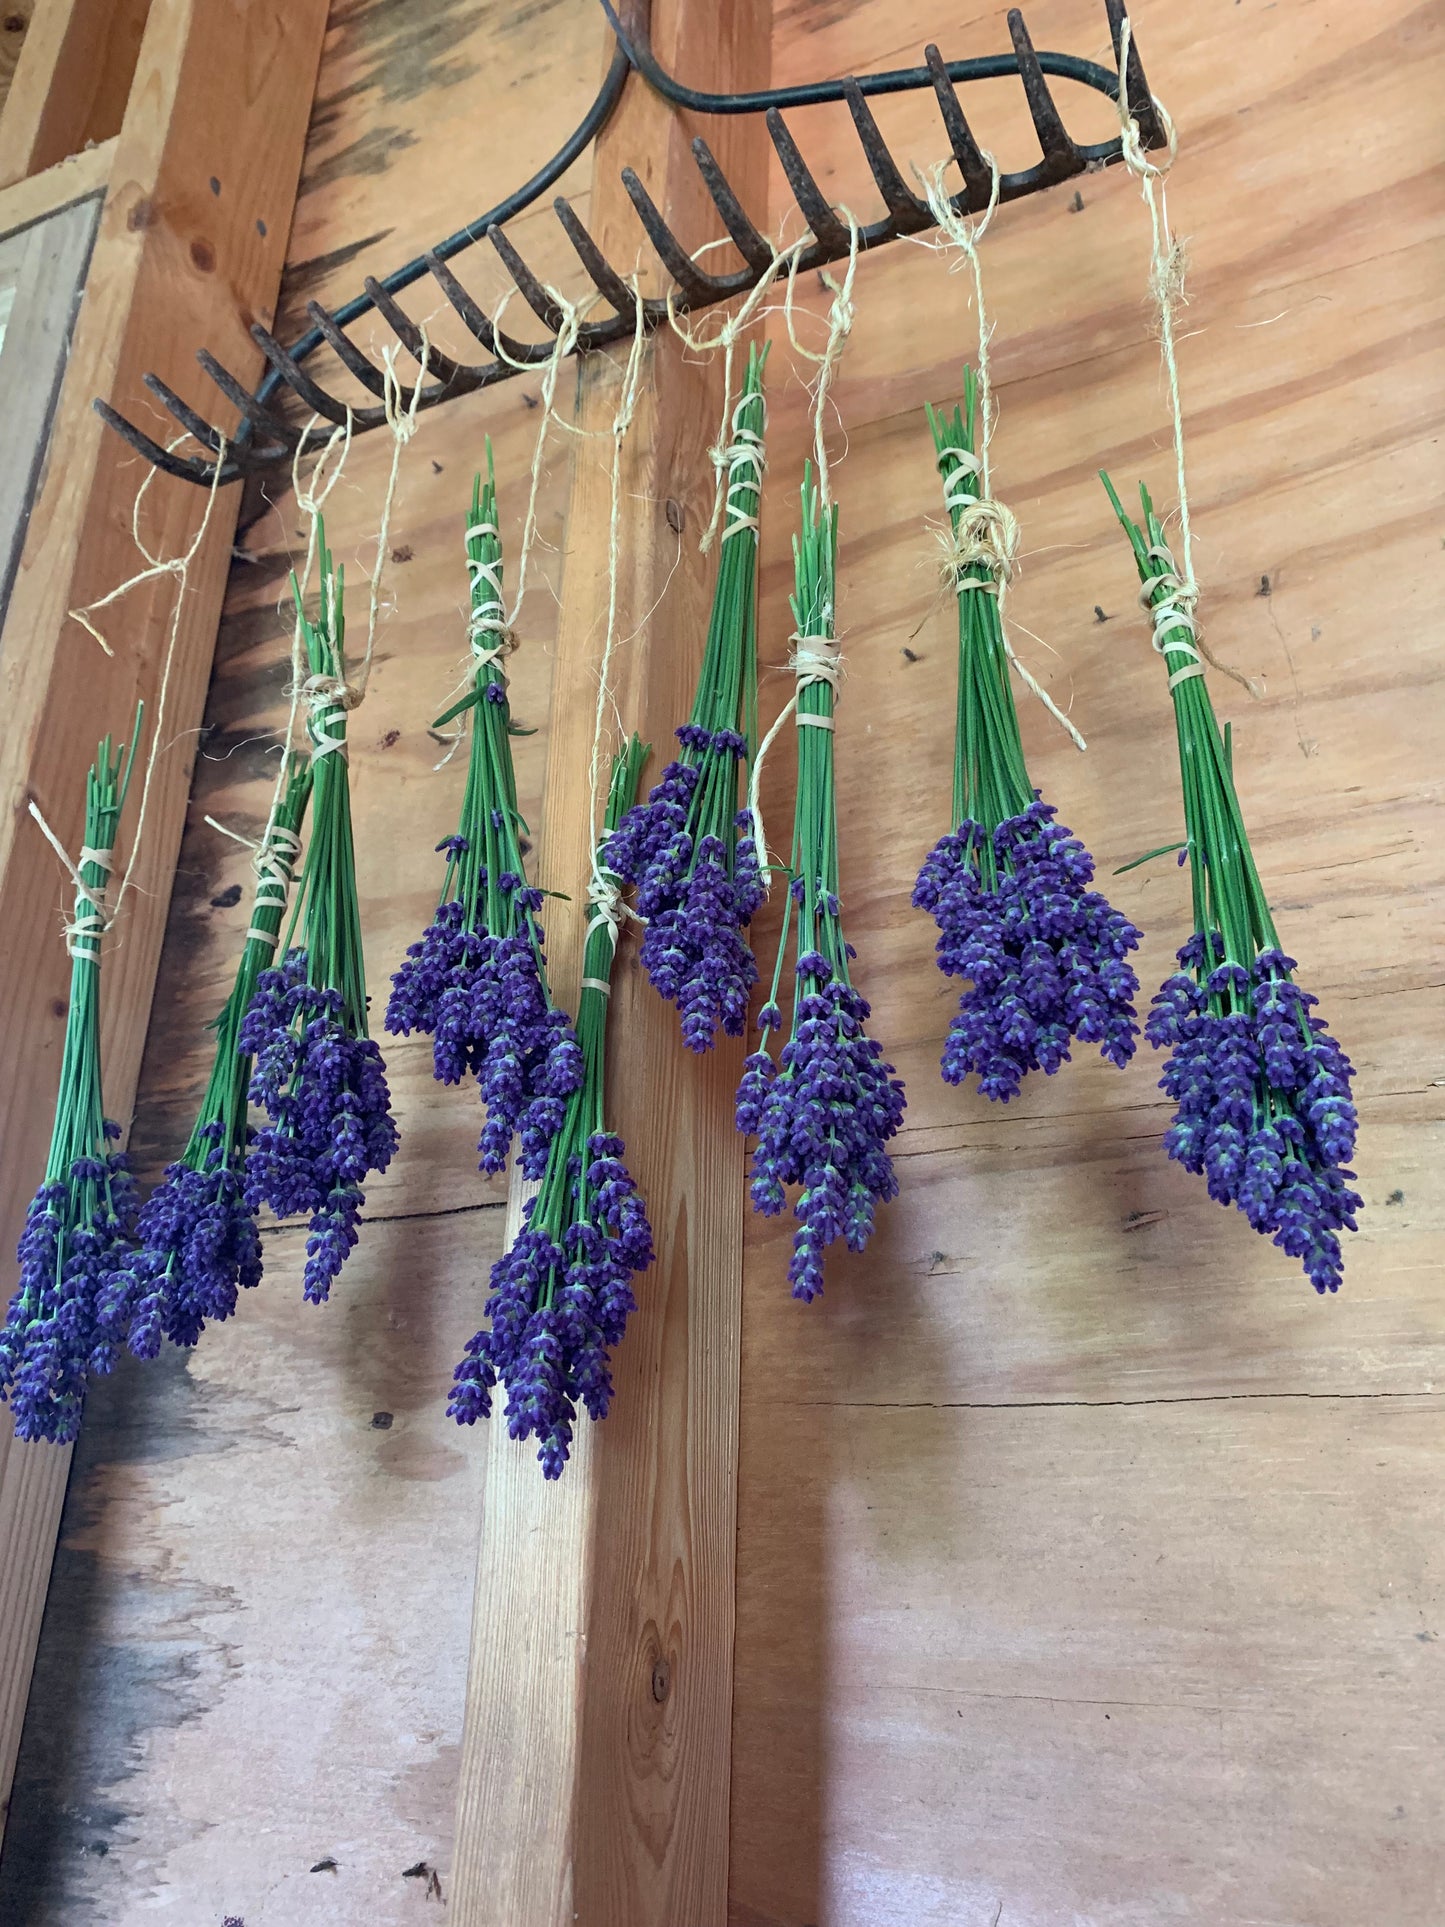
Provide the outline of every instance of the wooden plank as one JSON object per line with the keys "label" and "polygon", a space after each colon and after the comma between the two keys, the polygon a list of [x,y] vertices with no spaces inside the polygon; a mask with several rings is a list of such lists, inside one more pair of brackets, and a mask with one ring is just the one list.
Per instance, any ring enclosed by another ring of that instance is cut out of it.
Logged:
{"label": "wooden plank", "polygon": [[11,87],[34,9],[34,0],[15,0],[15,4],[9,6],[0,22],[0,116]]}
{"label": "wooden plank", "polygon": [[104,142],[118,134],[125,113],[151,0],[37,0],[8,95],[0,105],[0,186],[9,186],[85,150],[88,144]]}
{"label": "wooden plank", "polygon": [[[463,1927],[555,1927],[626,1920],[638,1927],[719,1927],[725,1915],[735,1516],[737,1285],[741,1232],[741,1151],[730,1119],[741,1047],[688,1060],[671,1009],[660,1004],[629,950],[620,961],[613,1006],[608,1106],[648,1201],[659,1257],[639,1288],[640,1309],[617,1359],[617,1400],[604,1426],[586,1435],[558,1490],[542,1485],[530,1449],[494,1438],[488,1464],[458,1808],[453,1910]],[[622,456],[621,633],[615,680],[620,715],[667,755],[672,728],[687,712],[706,623],[711,578],[692,545],[708,506],[706,446],[720,399],[715,370],[686,362],[674,339],[658,339],[648,353],[643,399]],[[549,917],[549,952],[559,995],[570,1002],[580,970],[583,907],[578,884],[590,864],[587,786],[610,514],[606,461],[621,361],[589,361],[579,375],[578,423],[594,437],[575,457],[551,718],[543,873],[548,886],[571,894]],[[686,144],[692,130],[635,87],[597,148],[590,225],[612,260],[627,262],[637,244],[635,221],[617,179],[623,163],[635,165],[676,229],[697,243],[714,233]],[[723,86],[757,85],[766,70],[766,9],[719,10],[680,0],[654,10],[654,39],[665,62],[685,54]],[[758,133],[735,122],[708,134],[742,198],[759,204],[765,177]],[[689,531],[680,551],[664,514],[670,498],[687,505]],[[671,580],[667,625],[649,618]]]}
{"label": "wooden plank", "polygon": [[77,204],[0,241],[0,289],[8,311],[0,343],[0,417],[10,458],[0,479],[0,625],[3,621],[13,573],[18,564],[30,505],[46,447],[99,213],[94,197],[88,204]]}
{"label": "wooden plank", "polygon": [[[922,402],[954,399],[975,335],[959,279],[919,248],[886,249],[859,267],[856,329],[838,382],[844,686],[837,733],[844,899],[876,1032],[908,1083],[896,1200],[863,1257],[830,1262],[828,1297],[803,1309],[785,1295],[786,1223],[749,1221],[745,1264],[731,1913],[734,1927],[989,1927],[1014,1921],[1435,1923],[1445,1885],[1428,1758],[1442,1715],[1435,1560],[1445,1485],[1431,1438],[1442,1379],[1439,934],[1441,667],[1440,459],[1442,200],[1429,120],[1445,67],[1445,34],[1429,9],[1244,2],[1225,13],[1139,1],[1132,9],[1152,82],[1182,130],[1169,208],[1191,251],[1183,376],[1204,620],[1214,649],[1268,681],[1262,704],[1219,682],[1247,819],[1287,946],[1358,1067],[1364,1212],[1338,1300],[1318,1301],[1295,1266],[1163,1157],[1159,1062],[1148,1049],[1122,1074],[1086,1052],[1003,1109],[940,1082],[937,1056],[958,992],[933,966],[934,925],[908,902],[918,863],[946,823],[955,635],[928,528],[940,505]],[[1022,522],[1015,642],[1090,741],[1081,758],[1020,688],[1029,770],[1097,857],[1104,888],[1143,928],[1146,997],[1187,930],[1188,880],[1167,860],[1115,877],[1113,868],[1178,833],[1177,759],[1171,715],[1095,468],[1173,494],[1166,411],[1143,295],[1148,231],[1135,184],[1113,172],[1003,210],[983,248],[1000,397],[995,484]],[[1001,6],[946,39],[925,0],[780,18],[774,73],[790,80],[900,62],[931,37],[951,56],[1007,45]],[[798,140],[835,197],[873,211],[846,113],[797,115]],[[1008,168],[1029,159],[1027,119],[1011,82],[968,94],[970,125]],[[1045,0],[1026,9],[1037,45],[1100,54],[1101,8]],[[926,166],[942,148],[927,99],[879,104],[895,154]],[[801,393],[782,391],[768,473],[775,502],[802,466],[807,430]],[[789,522],[765,524],[764,640],[782,660]],[[1082,139],[1107,134],[1107,106],[1059,85],[1059,103]],[[1369,147],[1343,198],[1322,157],[1331,142]]]}
{"label": "wooden plank", "polygon": [[[129,409],[142,406],[141,372],[149,368],[200,399],[192,355],[205,342],[245,376],[257,365],[245,326],[274,299],[325,11],[323,4],[250,6],[158,0],[148,26],[44,474],[0,644],[0,689],[8,724],[0,756],[0,994],[8,1017],[0,1057],[0,1132],[7,1149],[0,1185],[0,1241],[9,1296],[10,1256],[46,1148],[64,1020],[64,958],[54,932],[61,877],[25,811],[33,795],[60,837],[72,845],[79,833],[83,772],[102,733],[123,726],[139,693],[154,701],[174,590],[171,578],[133,593],[111,624],[116,653],[107,659],[65,612],[96,599],[136,570],[129,521],[140,469],[89,407],[96,392]],[[136,888],[107,966],[103,1017],[109,1106],[127,1118],[134,1093],[199,717],[230,548],[236,491],[221,501],[190,577]],[[6,1423],[0,1455],[0,1788],[10,1784],[68,1454],[14,1444]],[[151,537],[163,555],[181,552],[200,521],[205,497],[187,484],[158,482],[148,498]]]}
{"label": "wooden plank", "polygon": [[118,137],[114,137],[0,191],[0,236],[9,235],[87,197],[103,194],[108,183]]}

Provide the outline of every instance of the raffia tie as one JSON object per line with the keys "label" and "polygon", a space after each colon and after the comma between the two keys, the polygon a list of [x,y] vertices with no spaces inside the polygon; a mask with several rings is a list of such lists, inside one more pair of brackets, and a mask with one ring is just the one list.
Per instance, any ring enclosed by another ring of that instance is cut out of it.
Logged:
{"label": "raffia tie", "polygon": [[[666,301],[669,324],[680,339],[693,353],[706,354],[723,350],[723,398],[718,432],[708,452],[715,476],[713,511],[699,542],[699,552],[706,554],[715,542],[724,511],[736,518],[723,529],[723,540],[742,527],[757,526],[754,518],[740,517],[732,499],[740,442],[738,416],[743,403],[734,404],[736,347],[741,334],[758,315],[777,275],[786,266],[789,270],[814,237],[807,233],[783,248],[769,242],[773,258],[736,310],[713,317],[717,325],[709,331],[702,325],[694,329],[677,314],[677,290],[669,290]],[[731,245],[724,239],[703,244],[691,257],[696,261],[717,248]]]}
{"label": "raffia tie", "polygon": [[[1176,309],[1185,301],[1186,248],[1172,233],[1168,216],[1166,180],[1178,153],[1178,134],[1164,104],[1151,95],[1152,108],[1168,142],[1164,160],[1150,161],[1128,102],[1127,63],[1133,27],[1126,14],[1120,26],[1118,106],[1122,160],[1139,181],[1151,225],[1151,263],[1148,282],[1150,298],[1156,310],[1162,367],[1168,392],[1175,458],[1182,573],[1174,572],[1172,556],[1167,556],[1170,582],[1164,604],[1145,603],[1153,610],[1167,605],[1175,612],[1170,620],[1188,627],[1194,638],[1196,667],[1189,673],[1200,674],[1199,658],[1246,689],[1255,700],[1262,694],[1256,680],[1217,658],[1204,642],[1194,615],[1200,593],[1194,568],[1192,528],[1187,482],[1182,401],[1177,353]],[[1169,686],[1187,678],[1176,675]],[[1156,649],[1159,634],[1156,612]]]}
{"label": "raffia tie", "polygon": [[[295,866],[302,847],[301,836],[286,827],[274,824],[269,825],[261,841],[257,842],[208,815],[203,819],[208,825],[252,851],[252,866],[258,878],[252,912],[271,905],[284,911],[294,879]],[[245,933],[242,942],[258,942],[274,952],[279,940],[279,931],[271,932],[251,924]]]}
{"label": "raffia tie", "polygon": [[[36,804],[32,799],[29,812],[56,853],[74,883],[77,900],[75,911],[63,926],[67,955],[98,965],[103,936],[114,920],[115,912],[106,905],[106,882],[88,883],[82,873],[87,866],[101,871],[107,879],[113,867],[113,850],[83,844],[74,864]],[[79,907],[82,903],[90,907],[84,910]]]}
{"label": "raffia tie", "polygon": [[[468,552],[466,562],[473,593],[485,583],[486,597],[472,606],[468,619],[468,636],[472,665],[479,668],[504,661],[516,649],[516,637],[508,619],[502,592],[500,556],[491,562],[472,557]],[[497,524],[485,522],[468,527],[465,537],[468,547],[473,539],[501,536]],[[503,672],[501,678],[505,685],[507,678]]]}
{"label": "raffia tie", "polygon": [[[943,475],[949,524],[939,535],[945,553],[944,574],[954,592],[979,591],[1001,597],[1002,586],[1011,581],[1020,536],[1016,519],[1005,504],[974,492],[968,485],[971,478],[981,476],[982,464],[978,456],[964,449],[946,448],[938,455],[938,466]],[[984,576],[969,572],[980,567],[988,572]],[[948,464],[954,464],[952,474],[947,473]]]}
{"label": "raffia tie", "polygon": [[[110,873],[112,852],[83,847],[79,861],[74,865],[34,799],[28,810],[60,858],[83,900],[91,906],[64,927],[68,954],[98,961],[101,937],[114,921],[131,883],[141,849],[155,768],[164,743],[164,721],[190,569],[209,530],[227,452],[227,437],[218,434],[209,488],[201,521],[187,549],[177,557],[162,557],[151,550],[141,532],[141,509],[146,493],[160,471],[151,466],[137,491],[132,508],[132,539],[146,566],[98,600],[68,612],[111,657],[114,653],[105,637],[89,618],[146,582],[171,574],[176,580],[176,593],[167,635],[151,737],[128,862],[112,905],[106,907],[103,887],[97,896],[80,874],[87,862]],[[167,445],[173,450],[188,438],[183,433]]]}
{"label": "raffia tie", "polygon": [[788,666],[794,676],[794,692],[762,740],[753,764],[747,796],[759,871],[766,887],[771,868],[760,804],[762,773],[767,754],[791,716],[796,727],[813,726],[832,733],[836,728],[834,716],[801,711],[799,700],[806,687],[824,684],[835,691],[844,677],[843,661],[838,640],[831,634],[802,635],[795,632]]}

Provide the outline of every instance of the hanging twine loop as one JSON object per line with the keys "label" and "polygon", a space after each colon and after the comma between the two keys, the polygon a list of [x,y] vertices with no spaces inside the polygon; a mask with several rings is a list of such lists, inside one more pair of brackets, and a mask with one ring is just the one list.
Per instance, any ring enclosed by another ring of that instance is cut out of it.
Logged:
{"label": "hanging twine loop", "polygon": [[[151,466],[137,491],[132,508],[132,539],[146,566],[95,602],[67,611],[112,658],[115,652],[90,617],[146,582],[168,575],[175,576],[176,592],[164,652],[154,720],[128,862],[112,904],[106,906],[106,883],[87,883],[81,873],[87,864],[111,874],[113,853],[85,846],[74,864],[33,798],[27,809],[60,858],[81,899],[91,907],[64,925],[68,955],[98,962],[102,938],[118,915],[139,859],[154,773],[164,742],[164,721],[190,569],[204,542],[213,514],[228,445],[226,436],[218,434],[211,479],[201,520],[188,547],[177,557],[162,557],[150,549],[141,532],[141,505],[159,470]],[[167,445],[173,450],[188,438],[183,433]]]}
{"label": "hanging twine loop", "polygon": [[830,475],[824,428],[827,399],[855,320],[853,293],[860,246],[860,229],[849,209],[840,206],[835,210],[848,224],[850,243],[847,264],[841,283],[825,270],[820,270],[820,278],[832,296],[827,316],[828,337],[821,353],[808,349],[799,339],[796,328],[796,284],[802,249],[798,246],[789,262],[783,312],[792,352],[818,369],[813,381],[814,460],[818,476],[819,504],[824,513],[832,506]]}
{"label": "hanging twine loop", "polygon": [[[738,465],[749,458],[742,452],[747,440],[761,440],[750,432],[739,430],[738,416],[744,403],[736,401],[735,359],[738,340],[750,323],[758,318],[778,272],[786,265],[790,271],[813,236],[805,234],[783,248],[769,242],[772,259],[736,310],[711,317],[718,324],[709,331],[704,323],[694,328],[677,314],[677,289],[670,289],[665,300],[670,327],[689,350],[702,355],[723,351],[723,396],[719,427],[707,454],[714,471],[714,497],[711,517],[699,541],[699,553],[707,554],[717,538],[724,511],[735,517],[721,533],[724,540],[742,527],[756,528],[756,518],[740,516],[731,495],[738,484]],[[706,243],[693,254],[693,261],[730,242],[723,240]],[[754,481],[745,485],[759,486],[762,468],[760,445]]]}
{"label": "hanging twine loop", "polygon": [[[595,295],[575,304],[549,285],[545,291],[558,312],[559,324],[548,358],[542,366],[540,393],[542,412],[534,447],[528,498],[517,565],[516,589],[510,609],[505,612],[508,633],[516,626],[525,595],[530,562],[537,537],[539,491],[549,429],[554,425],[569,432],[580,433],[556,411],[556,393],[562,364],[576,348],[582,324],[597,299]],[[534,374],[537,364],[514,357],[506,348],[500,324],[507,305],[517,291],[510,287],[497,309],[492,331],[492,343],[496,357],[519,372]]]}
{"label": "hanging twine loop", "polygon": [[971,272],[978,336],[979,447],[976,453],[950,447],[939,452],[936,462],[943,481],[948,521],[939,532],[945,582],[955,595],[978,591],[994,595],[998,603],[1000,633],[1007,659],[1022,682],[1082,752],[1086,747],[1084,737],[1014,650],[1005,618],[1006,591],[1013,577],[1019,544],[1019,528],[1011,509],[991,495],[990,448],[997,421],[997,405],[992,378],[990,352],[993,327],[987,312],[979,245],[991,225],[999,205],[1000,175],[995,157],[985,153],[991,179],[989,200],[981,213],[969,221],[954,206],[943,182],[948,162],[939,162],[926,173],[913,170],[939,229],[939,239],[920,243],[940,253],[958,250],[954,267],[966,265]]}
{"label": "hanging twine loop", "polygon": [[[634,915],[622,901],[618,881],[600,864],[599,851],[605,838],[598,818],[607,709],[616,705],[611,682],[612,663],[617,643],[617,617],[620,562],[621,470],[622,447],[633,421],[640,396],[645,344],[645,310],[635,274],[632,278],[635,322],[634,332],[611,428],[610,495],[606,624],[602,656],[599,665],[593,736],[590,755],[588,822],[592,833],[591,865],[586,894],[588,915],[583,944],[598,928],[606,928],[614,954],[622,917]],[[602,988],[600,979],[584,979],[584,987]]]}
{"label": "hanging twine loop", "polygon": [[[1173,436],[1182,572],[1175,573],[1171,556],[1164,601],[1152,607],[1155,629],[1154,647],[1160,648],[1159,609],[1169,609],[1168,622],[1188,629],[1194,641],[1177,645],[1189,649],[1194,662],[1187,675],[1203,674],[1200,659],[1241,686],[1257,701],[1262,691],[1254,679],[1216,657],[1202,638],[1195,615],[1200,593],[1194,567],[1192,529],[1186,470],[1183,412],[1177,354],[1176,320],[1178,308],[1186,302],[1187,247],[1172,234],[1167,207],[1167,177],[1178,154],[1178,135],[1171,118],[1161,102],[1151,94],[1152,107],[1168,143],[1162,161],[1150,160],[1128,102],[1127,63],[1133,29],[1127,13],[1120,26],[1118,106],[1122,160],[1138,181],[1150,220],[1152,252],[1147,291],[1156,312],[1161,361],[1168,393]],[[1170,688],[1188,676],[1176,673],[1170,680]]]}
{"label": "hanging twine loop", "polygon": [[[763,767],[768,753],[790,717],[797,727],[812,726],[835,732],[835,717],[802,711],[798,701],[807,687],[824,684],[836,693],[845,675],[839,641],[832,633],[804,634],[795,631],[790,639],[793,645],[787,665],[794,677],[794,692],[759,744],[749,780],[748,798],[755,852],[764,887],[768,887],[771,868],[760,802]],[[824,613],[831,620],[831,608]]]}

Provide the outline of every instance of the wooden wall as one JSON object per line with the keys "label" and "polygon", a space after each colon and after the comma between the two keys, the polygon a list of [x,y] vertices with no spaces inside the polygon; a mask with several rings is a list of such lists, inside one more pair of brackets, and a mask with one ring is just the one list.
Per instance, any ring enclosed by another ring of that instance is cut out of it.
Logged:
{"label": "wooden wall", "polygon": [[[1166,1114],[1147,1053],[1123,1074],[1085,1056],[1002,1111],[941,1085],[936,1060],[953,1001],[908,893],[921,856],[947,823],[952,630],[925,521],[940,508],[921,404],[951,398],[974,339],[962,282],[925,249],[899,245],[860,266],[856,328],[837,388],[845,688],[838,737],[846,914],[877,1031],[909,1085],[897,1200],[864,1258],[836,1262],[822,1303],[796,1307],[783,1286],[787,1225],[751,1222],[745,1267],[730,1921],[733,1927],[1001,1927],[1068,1922],[1431,1926],[1445,1910],[1439,1771],[1442,1493],[1439,920],[1441,201],[1442,16],[1402,0],[1243,0],[1229,8],[1139,0],[1138,38],[1184,141],[1169,199],[1191,259],[1184,372],[1204,607],[1215,649],[1267,681],[1258,705],[1220,683],[1256,849],[1286,941],[1359,1069],[1365,1216],[1340,1298],[1329,1301],[1160,1154]],[[472,1174],[473,1105],[431,1083],[424,1045],[387,1047],[406,1136],[332,1307],[301,1306],[296,1233],[269,1236],[267,1284],[190,1358],[121,1374],[98,1392],[77,1459],[0,1883],[0,1917],[38,1927],[240,1918],[250,1927],[426,1919],[431,1868],[445,1889],[484,1435],[456,1433],[441,1404],[500,1239],[501,1193]],[[1023,523],[1018,642],[1091,743],[1084,758],[1021,696],[1030,769],[1106,870],[1174,836],[1179,817],[1168,701],[1095,468],[1171,491],[1165,412],[1143,303],[1146,221],[1132,182],[1111,172],[1003,212],[985,251],[1001,394],[996,481]],[[337,299],[466,217],[555,144],[592,90],[600,43],[584,0],[520,9],[486,0],[362,0],[335,9],[292,244],[289,301]],[[460,650],[458,527],[483,432],[492,434],[514,524],[535,420],[525,380],[425,419],[404,465],[380,663],[351,734],[372,992],[425,919],[461,774],[426,733]],[[244,859],[201,821],[260,819],[286,672],[278,601],[300,523],[285,496],[255,519],[234,570],[135,1131],[150,1166],[179,1144],[207,1068],[199,1028],[222,996],[244,920]],[[927,0],[776,0],[775,81],[1006,45],[1000,8],[956,19]],[[765,653],[779,664],[806,406],[778,344],[764,558]],[[1187,887],[1167,861],[1108,885],[1147,934],[1140,975],[1158,981],[1186,930]],[[330,519],[348,570],[369,565],[388,451],[376,436],[356,445]],[[845,112],[819,108],[791,119],[828,192],[863,214],[874,206]],[[1102,5],[1042,0],[1028,11],[1038,45],[1108,57]],[[518,714],[545,718],[553,601],[538,593],[512,670]],[[996,82],[969,105],[1005,167],[1031,155],[1014,86]],[[926,100],[879,108],[895,151],[928,163],[943,145]],[[567,451],[549,465],[544,570],[557,579]],[[1104,137],[1108,105],[1059,89],[1078,134]],[[518,744],[525,809],[541,798],[543,734]],[[545,273],[562,266],[538,212],[519,237]],[[479,252],[463,274],[485,297],[500,285]],[[786,819],[782,759],[767,801]]]}

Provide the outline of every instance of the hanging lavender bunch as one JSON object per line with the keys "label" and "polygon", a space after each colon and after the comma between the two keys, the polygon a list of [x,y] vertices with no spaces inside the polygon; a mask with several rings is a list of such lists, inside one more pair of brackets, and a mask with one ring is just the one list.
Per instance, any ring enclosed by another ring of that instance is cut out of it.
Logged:
{"label": "hanging lavender bunch", "polygon": [[681,1012],[683,1042],[696,1053],[713,1048],[718,1028],[731,1037],[745,1033],[749,993],[759,974],[745,932],[764,895],[748,809],[739,807],[739,768],[748,761],[756,731],[756,579],[765,410],[761,378],[767,352],[751,348],[741,401],[734,412],[728,460],[727,513],[707,642],[689,722],[676,730],[682,753],[668,765],[646,801],[630,811],[606,847],[607,866],[636,889],[635,908],[645,925],[640,957],[654,987]]}
{"label": "hanging lavender bunch", "polygon": [[222,1321],[235,1311],[239,1291],[259,1284],[263,1267],[255,1203],[247,1193],[245,1163],[252,1136],[247,1117],[252,1060],[238,1048],[239,1033],[265,962],[275,951],[300,843],[299,831],[313,784],[310,767],[301,757],[289,757],[273,818],[254,860],[258,881],[234,986],[214,1025],[216,1049],[205,1095],[185,1150],[141,1207],[130,1261],[108,1281],[102,1307],[103,1323],[139,1357],[156,1357],[163,1337],[182,1347],[195,1345],[208,1320]]}
{"label": "hanging lavender bunch", "polygon": [[1210,1197],[1238,1207],[1254,1227],[1301,1264],[1318,1292],[1337,1291],[1343,1271],[1339,1232],[1354,1229],[1362,1200],[1351,1187],[1357,1118],[1351,1095],[1352,1066],[1320,1018],[1309,1015],[1318,1000],[1294,982],[1295,961],[1283,953],[1248,841],[1232,773],[1230,731],[1219,729],[1193,635],[1195,626],[1159,520],[1142,486],[1143,527],[1131,521],[1105,475],[1105,487],[1133,548],[1158,649],[1165,659],[1177,727],[1187,840],[1180,855],[1191,864],[1194,933],[1178,952],[1179,970],[1160,987],[1145,1028],[1150,1043],[1170,1053],[1161,1086],[1177,1106],[1164,1146],[1189,1172],[1206,1176]]}
{"label": "hanging lavender bunch", "polygon": [[[809,1302],[823,1291],[824,1252],[840,1235],[857,1252],[871,1236],[876,1204],[897,1195],[897,1181],[885,1146],[900,1126],[905,1101],[903,1087],[864,1028],[870,1007],[850,981],[849,964],[855,953],[843,936],[839,895],[838,834],[834,778],[833,711],[838,658],[834,630],[837,508],[823,509],[808,466],[802,492],[802,537],[795,540],[794,622],[798,770],[789,893],[769,1000],[758,1017],[765,1045],[747,1058],[737,1100],[737,1127],[757,1139],[752,1162],[751,1203],[764,1216],[781,1213],[789,1184],[800,1187],[789,1277],[794,1297]],[[792,912],[798,921],[791,1035],[776,1066],[765,1044],[768,1031],[782,1028],[779,991]]]}
{"label": "hanging lavender bunch", "polygon": [[310,1219],[303,1289],[307,1302],[322,1303],[356,1240],[365,1176],[386,1170],[398,1142],[382,1060],[367,1031],[367,997],[356,886],[346,741],[343,573],[334,569],[320,517],[316,534],[321,562],[321,607],[315,625],[306,617],[294,572],[292,582],[310,674],[307,688],[313,781],[312,832],[287,942],[304,912],[303,947],[288,949],[280,966],[262,971],[238,1035],[238,1049],[255,1060],[249,1094],[270,1119],[256,1134],[246,1159],[244,1201],[253,1213],[264,1202],[279,1217],[305,1213]]}
{"label": "hanging lavender bunch", "polygon": [[1136,928],[1092,887],[1094,860],[1042,799],[1027,775],[1005,647],[997,590],[1008,563],[989,539],[989,504],[981,502],[974,436],[977,384],[972,368],[964,368],[964,405],[949,419],[928,409],[954,537],[959,618],[959,662],[953,804],[954,830],[939,840],[922,865],[912,900],[938,923],[937,961],[945,974],[968,982],[943,1048],[943,1079],[957,1086],[974,1073],[985,1096],[1005,1102],[1017,1095],[1024,1075],[1037,1068],[1051,1075],[1069,1058],[1072,1041],[1099,1045],[1102,1056],[1122,1068],[1135,1052],[1137,976],[1126,958],[1140,940]]}
{"label": "hanging lavender bunch", "polygon": [[[623,1162],[624,1143],[606,1129],[604,1113],[605,1045],[610,982],[616,943],[616,919],[594,911],[588,924],[576,1029],[584,1066],[582,1084],[567,1097],[561,1128],[551,1140],[538,1193],[525,1207],[524,1224],[510,1250],[493,1266],[486,1310],[491,1326],[473,1337],[455,1371],[449,1414],[468,1426],[491,1413],[493,1392],[499,1382],[507,1388],[508,1432],[513,1439],[536,1438],[544,1477],[557,1479],[567,1459],[578,1404],[595,1420],[605,1417],[613,1392],[608,1359],[635,1305],[630,1278],[652,1264],[653,1245],[644,1202]],[[613,762],[603,841],[633,803],[648,748],[634,736]],[[616,877],[602,870],[592,903],[615,900]]]}
{"label": "hanging lavender bunch", "polygon": [[470,754],[458,832],[438,846],[447,857],[440,902],[433,921],[393,977],[385,1027],[393,1034],[427,1033],[433,1037],[434,1077],[449,1085],[475,1075],[487,1113],[479,1144],[480,1170],[494,1175],[504,1170],[514,1134],[520,1134],[520,1160],[525,1176],[540,1177],[549,1145],[561,1124],[566,1100],[582,1081],[582,1058],[568,1017],[551,1003],[538,916],[543,894],[526,883],[520,839],[526,828],[517,804],[504,659],[510,647],[502,597],[502,556],[489,442],[487,483],[476,477],[466,544],[471,587],[472,690],[438,722],[472,711]]}
{"label": "hanging lavender bunch", "polygon": [[70,1443],[79,1430],[88,1375],[113,1369],[116,1345],[98,1316],[105,1279],[127,1256],[135,1215],[135,1188],[123,1156],[112,1149],[120,1128],[104,1116],[101,1082],[99,989],[102,936],[107,923],[103,905],[119,818],[127,796],[142,715],[139,705],[129,751],[104,738],[88,775],[84,835],[72,921],[67,931],[71,981],[58,1099],[44,1180],[28,1210],[19,1246],[20,1280],[0,1336],[0,1399],[11,1406],[18,1439]]}

